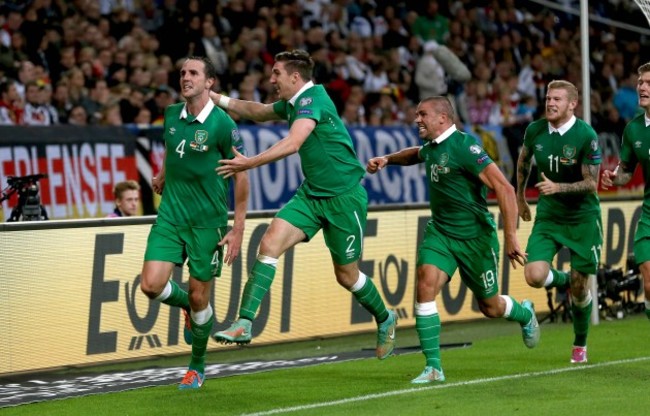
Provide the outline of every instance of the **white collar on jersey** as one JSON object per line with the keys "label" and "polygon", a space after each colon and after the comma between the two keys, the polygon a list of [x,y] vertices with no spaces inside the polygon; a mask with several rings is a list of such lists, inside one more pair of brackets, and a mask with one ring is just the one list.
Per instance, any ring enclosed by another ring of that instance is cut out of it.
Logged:
{"label": "white collar on jersey", "polygon": [[435,139],[432,141],[436,143],[436,144],[440,144],[441,143],[449,137],[455,132],[457,131],[455,124],[452,124],[451,126]]}
{"label": "white collar on jersey", "polygon": [[645,125],[646,127],[650,126],[650,116],[649,118],[647,111],[645,114],[644,112]]}
{"label": "white collar on jersey", "polygon": [[295,106],[295,102],[298,96],[300,95],[306,90],[314,86],[315,84],[314,85],[313,81],[308,81],[288,102],[293,106]]}
{"label": "white collar on jersey", "polygon": [[565,124],[556,129],[552,127],[550,123],[548,124],[549,134],[556,132],[562,136],[563,135],[575,124],[577,119],[576,118],[574,114]]}
{"label": "white collar on jersey", "polygon": [[[215,105],[210,98],[207,103],[196,118],[199,122],[204,123],[208,116],[211,112]],[[180,119],[185,119],[188,117],[187,106],[187,102],[183,108],[180,114]]]}

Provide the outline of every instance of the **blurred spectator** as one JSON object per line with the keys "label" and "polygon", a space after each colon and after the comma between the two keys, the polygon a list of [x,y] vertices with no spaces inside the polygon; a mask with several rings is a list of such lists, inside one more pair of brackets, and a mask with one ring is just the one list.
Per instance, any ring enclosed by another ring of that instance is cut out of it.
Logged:
{"label": "blurred spectator", "polygon": [[101,113],[101,118],[99,122],[100,125],[109,126],[120,126],[124,124],[121,117],[119,101],[115,101],[111,101],[104,106]]}
{"label": "blurred spectator", "polygon": [[424,44],[424,55],[417,61],[414,82],[419,87],[420,100],[432,96],[446,95],[448,91],[447,80],[447,76],[459,82],[467,82],[471,77],[471,73],[465,64],[452,52],[445,45],[439,45],[436,41],[430,40]]}
{"label": "blurred spectator", "polygon": [[151,124],[156,125],[163,125],[164,112],[165,108],[175,102],[175,97],[171,89],[166,86],[159,86],[155,91],[152,97],[146,101],[144,105],[149,109],[151,116]]}
{"label": "blurred spectator", "polygon": [[43,105],[43,95],[40,90],[45,87],[34,81],[26,83],[25,90],[25,95],[26,95],[23,119],[23,124],[30,126],[48,126],[53,124],[52,115],[47,107]]}
{"label": "blurred spectator", "polygon": [[57,117],[61,123],[67,123],[68,114],[73,108],[74,104],[70,98],[67,81],[59,81],[56,85],[52,94],[52,105],[57,112]]}
{"label": "blurred spectator", "polygon": [[4,24],[0,28],[0,43],[7,47],[11,47],[11,39],[13,34],[18,32],[23,21],[23,17],[20,11],[7,8],[5,14]]}
{"label": "blurred spectator", "polygon": [[127,124],[134,123],[136,117],[140,111],[140,109],[144,107],[145,97],[145,92],[140,88],[133,88],[130,93],[128,99],[123,98],[119,100],[120,116],[123,123]]}
{"label": "blurred spectator", "polygon": [[615,93],[613,99],[613,103],[620,116],[625,122],[629,122],[637,113],[639,107],[636,89],[638,74],[631,72],[626,78],[622,79],[619,89]]}
{"label": "blurred spectator", "polygon": [[0,125],[22,125],[23,107],[23,102],[17,90],[16,82],[10,79],[5,80],[0,82]]}
{"label": "blurred spectator", "polygon": [[102,116],[102,111],[111,98],[110,90],[108,88],[106,81],[102,79],[97,80],[91,79],[88,83],[88,94],[83,96],[79,101],[79,104],[83,106],[89,117],[90,124],[98,124]]}
{"label": "blurred spectator", "polygon": [[141,107],[138,112],[133,121],[133,123],[137,125],[139,127],[147,127],[151,125],[152,123],[151,113],[149,109],[145,107]]}
{"label": "blurred spectator", "polygon": [[31,61],[25,59],[25,60],[20,61],[18,70],[17,77],[16,87],[19,94],[24,101],[26,97],[25,92],[26,86],[27,84],[36,80],[34,71],[35,67]]}
{"label": "blurred spectator", "polygon": [[67,123],[71,125],[82,126],[88,126],[88,117],[86,111],[84,107],[80,105],[74,105],[70,110],[67,116]]}
{"label": "blurred spectator", "polygon": [[439,13],[439,4],[437,0],[427,0],[427,6],[426,13],[417,17],[411,29],[413,34],[420,40],[422,44],[428,41],[433,40],[440,44],[444,44],[447,39],[449,31],[449,19]]}

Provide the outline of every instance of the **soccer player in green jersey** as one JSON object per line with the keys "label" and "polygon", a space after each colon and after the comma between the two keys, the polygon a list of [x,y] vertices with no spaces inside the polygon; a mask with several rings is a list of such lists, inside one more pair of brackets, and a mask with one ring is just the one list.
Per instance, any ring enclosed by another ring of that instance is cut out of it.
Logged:
{"label": "soccer player in green jersey", "polygon": [[525,345],[531,349],[538,343],[540,333],[532,302],[525,300],[520,304],[510,296],[499,295],[498,276],[499,245],[495,223],[487,207],[487,188],[494,190],[504,221],[505,251],[514,267],[525,264],[527,254],[521,251],[516,235],[517,209],[514,189],[496,165],[473,137],[457,130],[454,124],[455,114],[450,101],[445,97],[436,96],[422,100],[417,108],[416,119],[419,135],[425,142],[422,146],[410,147],[391,154],[370,159],[365,170],[374,174],[387,165],[411,165],[424,162],[429,183],[431,218],[427,226],[423,240],[418,249],[417,272],[417,291],[415,308],[416,328],[426,363],[423,372],[411,382],[417,384],[445,381],[440,358],[440,338],[441,324],[435,299],[443,286],[448,283],[458,268],[462,280],[475,295],[482,313],[489,318],[503,318],[520,323]]}
{"label": "soccer player in green jersey", "polygon": [[[540,193],[533,228],[527,244],[528,262],[524,269],[525,279],[532,288],[556,287],[562,290],[570,287],[575,338],[573,343],[571,363],[587,363],[587,338],[593,302],[588,285],[588,275],[597,273],[602,243],[602,230],[600,205],[597,190],[601,153],[597,136],[593,128],[583,121],[575,117],[574,111],[578,103],[578,90],[572,83],[562,80],[555,80],[548,84],[546,99],[546,116],[529,124],[525,132],[524,141],[517,164],[517,198],[519,214],[524,221],[531,221],[531,212],[525,196],[526,186],[529,178],[532,156],[536,160],[538,171],[536,186]],[[551,268],[551,263],[556,254],[565,245],[571,253],[571,274]]]}
{"label": "soccer player in green jersey", "polygon": [[297,152],[300,157],[304,181],[291,199],[276,215],[262,238],[257,259],[246,282],[239,311],[239,319],[228,328],[213,335],[217,342],[244,344],[251,342],[251,326],[263,298],[268,291],[274,278],[279,257],[290,248],[303,241],[309,241],[321,228],[331,257],[337,282],[352,293],[359,303],[375,317],[378,327],[376,355],[380,360],[388,357],[394,349],[397,316],[394,311],[388,311],[372,280],[359,270],[358,261],[362,253],[367,211],[367,193],[360,183],[365,171],[357,158],[350,136],[325,88],[310,81],[315,63],[306,51],[296,50],[276,54],[270,81],[277,91],[280,101],[270,104],[235,99],[212,93],[211,97],[220,106],[248,119],[256,121],[289,120],[289,134],[265,151],[252,157],[246,157],[237,152],[235,158],[221,161],[217,171],[225,177],[281,159]]}
{"label": "soccer player in green jersey", "polygon": [[[165,109],[163,138],[166,147],[163,169],[153,180],[153,190],[162,195],[157,218],[149,233],[142,272],[141,289],[148,297],[183,309],[186,320],[185,341],[192,345],[192,355],[188,370],[180,385],[179,389],[195,389],[201,387],[204,380],[206,348],[215,317],[210,302],[212,279],[220,275],[223,261],[230,265],[238,255],[242,243],[249,189],[247,172],[234,174],[234,226],[228,232],[228,194],[229,182],[215,172],[220,160],[234,157],[233,149],[244,152],[243,144],[237,127],[231,117],[213,104],[208,94],[216,79],[216,72],[212,63],[204,57],[192,57],[185,60],[180,71],[180,92],[186,103],[171,104]],[[189,271],[189,293],[181,289],[170,277],[174,266],[183,264],[187,258]]]}
{"label": "soccer player in green jersey", "polygon": [[620,163],[613,171],[605,170],[602,175],[602,185],[604,189],[614,186],[626,185],[631,179],[638,163],[641,166],[645,183],[642,213],[635,235],[634,248],[635,261],[639,266],[644,281],[645,307],[646,314],[650,319],[650,127],[650,63],[645,63],[638,68],[638,74],[637,89],[639,106],[645,111],[631,120],[624,129],[620,154]]}

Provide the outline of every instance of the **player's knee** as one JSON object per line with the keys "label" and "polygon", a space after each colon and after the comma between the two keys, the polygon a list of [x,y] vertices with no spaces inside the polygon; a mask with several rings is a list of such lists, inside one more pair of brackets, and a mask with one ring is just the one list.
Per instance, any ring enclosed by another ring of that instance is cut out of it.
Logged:
{"label": "player's knee", "polygon": [[502,317],[503,313],[498,306],[498,304],[494,304],[480,303],[479,308],[483,315],[488,318],[497,318]]}
{"label": "player's knee", "polygon": [[143,279],[140,286],[141,291],[149,298],[151,299],[155,299],[158,295],[158,291],[156,291],[152,285],[148,283]]}
{"label": "player's knee", "polygon": [[542,288],[546,279],[546,275],[535,269],[531,269],[525,268],[524,273],[525,279],[528,285],[535,288]]}

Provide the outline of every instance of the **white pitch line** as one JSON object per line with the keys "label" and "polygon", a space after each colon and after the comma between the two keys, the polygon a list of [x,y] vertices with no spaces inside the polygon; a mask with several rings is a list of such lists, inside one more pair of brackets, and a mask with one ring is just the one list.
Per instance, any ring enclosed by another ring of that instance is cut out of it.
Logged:
{"label": "white pitch line", "polygon": [[243,414],[240,416],[261,416],[294,412],[316,408],[327,407],[375,399],[437,389],[441,389],[480,384],[517,379],[525,377],[533,377],[551,375],[574,371],[581,371],[595,368],[606,367],[615,365],[626,364],[650,360],[650,357],[641,357],[637,358],[612,361],[593,364],[565,367],[551,370],[494,377],[477,379],[452,383],[436,384],[424,387],[415,387],[406,389],[366,395],[332,401],[322,402],[305,405],[281,408],[260,412]]}

